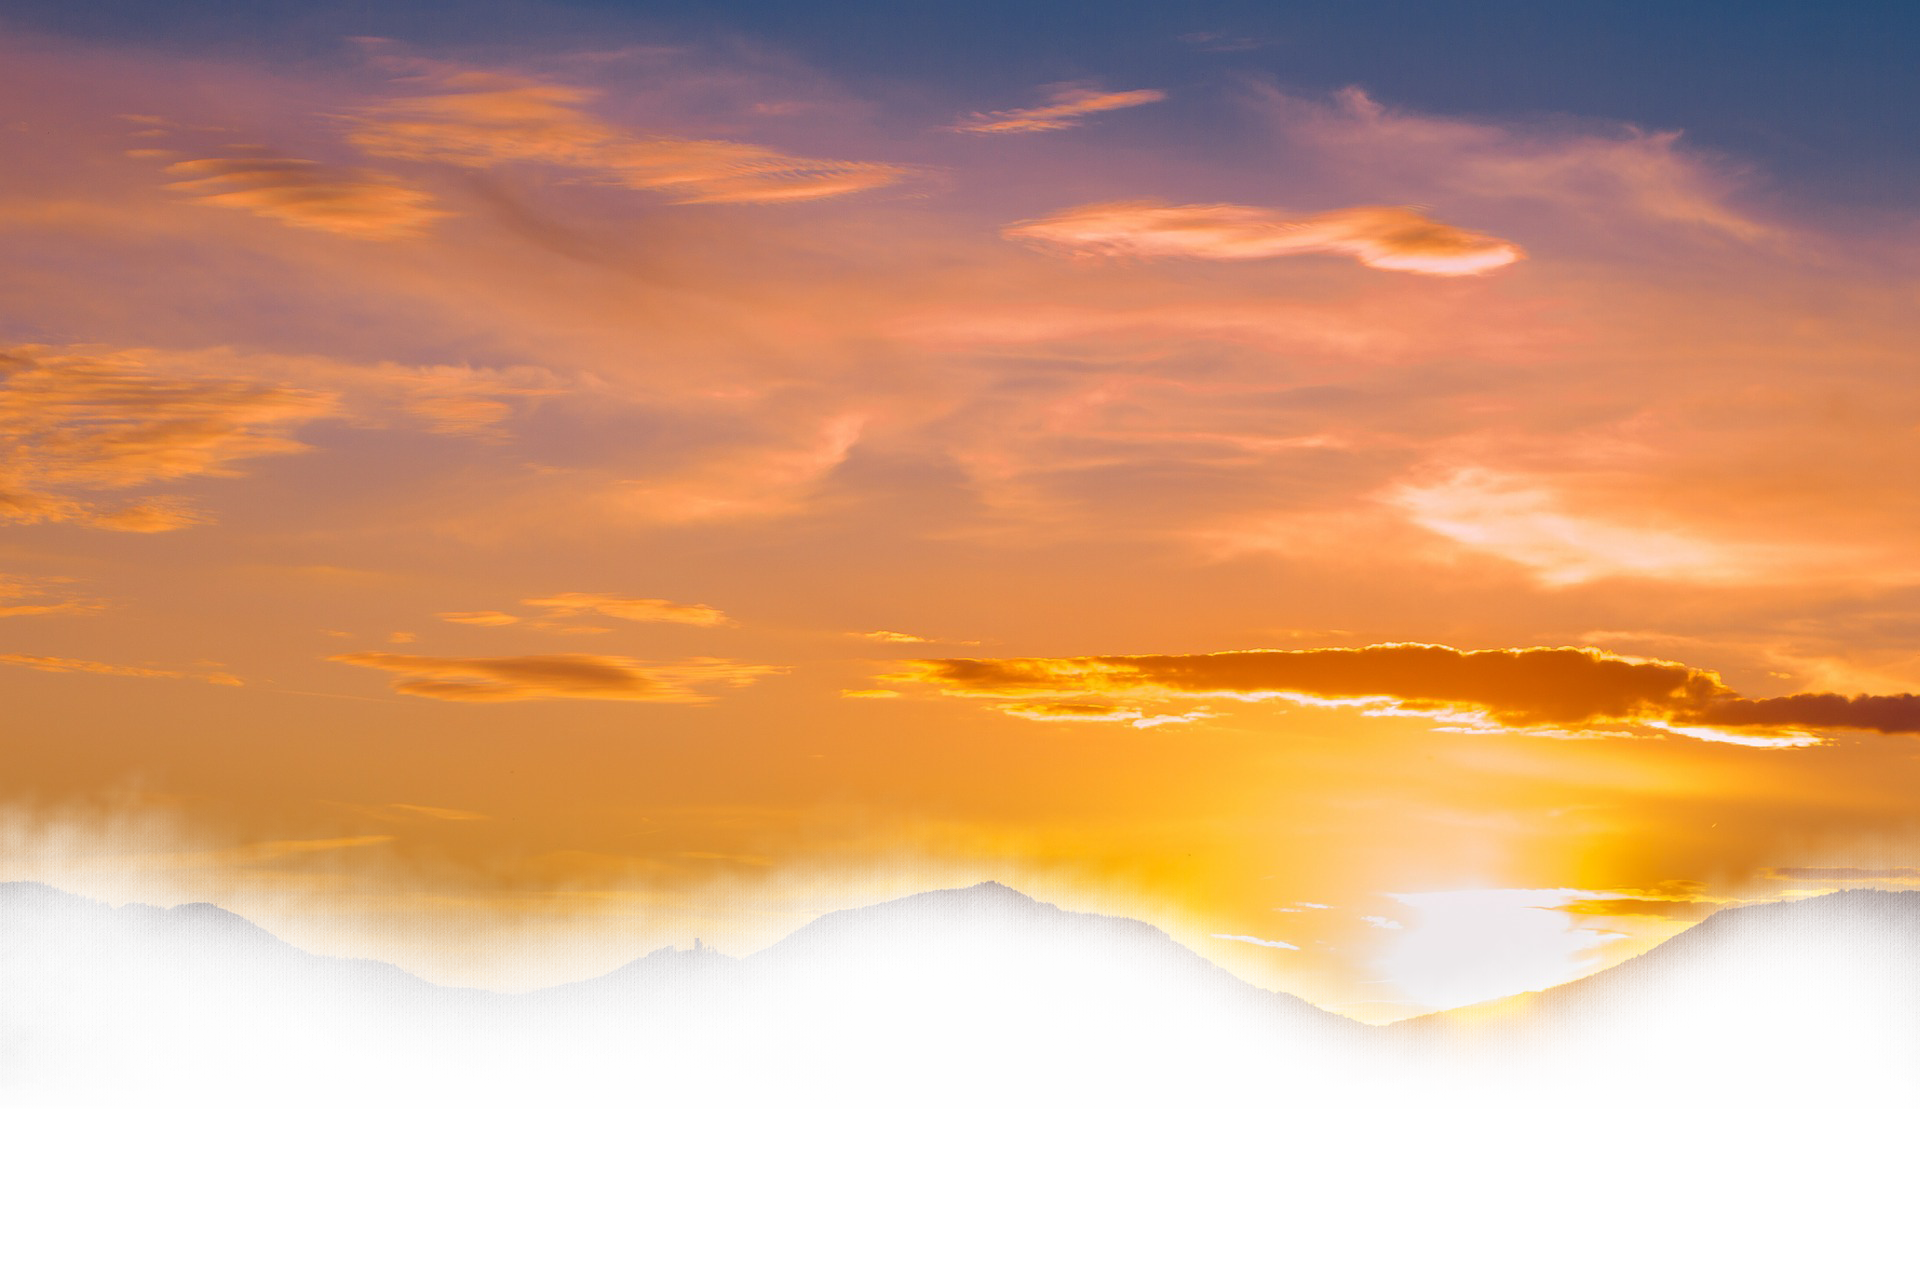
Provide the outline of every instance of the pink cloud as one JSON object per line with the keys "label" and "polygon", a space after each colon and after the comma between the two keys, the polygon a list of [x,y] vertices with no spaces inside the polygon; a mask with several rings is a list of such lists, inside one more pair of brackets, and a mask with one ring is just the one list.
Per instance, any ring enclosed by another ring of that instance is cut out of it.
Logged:
{"label": "pink cloud", "polygon": [[1510,264],[1524,256],[1518,247],[1487,234],[1450,227],[1410,208],[1360,207],[1294,217],[1276,210],[1234,205],[1164,205],[1149,201],[1126,201],[1080,207],[1010,226],[1003,233],[1010,238],[1078,252],[1121,257],[1176,257],[1239,261],[1308,254],[1344,255],[1377,269],[1444,275],[1476,275]]}
{"label": "pink cloud", "polygon": [[1428,199],[1545,203],[1576,213],[1583,219],[1628,219],[1637,223],[1705,228],[1742,240],[1761,240],[1774,234],[1766,224],[1734,207],[1744,177],[1736,167],[1684,147],[1681,133],[1602,125],[1520,126],[1412,113],[1386,107],[1359,88],[1348,88],[1325,103],[1266,89],[1254,98],[1281,136],[1326,168],[1372,186],[1384,185]]}
{"label": "pink cloud", "polygon": [[116,505],[98,496],[192,479],[237,477],[243,462],[310,450],[296,432],[324,420],[371,424],[411,418],[436,431],[468,432],[490,425],[508,412],[514,399],[548,392],[536,375],[438,366],[352,365],[320,358],[248,355],[230,349],[186,350],[29,345],[0,349],[0,519],[24,524],[70,522],[135,532],[161,532],[201,521],[181,500],[162,495]]}
{"label": "pink cloud", "polygon": [[305,159],[279,154],[260,146],[232,144],[222,154],[174,161],[166,170],[176,178],[168,187],[204,204],[246,211],[300,228],[374,240],[402,239],[417,236],[448,213],[433,206],[432,197],[383,173],[333,169]]}
{"label": "pink cloud", "polygon": [[1060,90],[1039,106],[991,112],[975,112],[948,128],[957,132],[985,134],[1047,132],[1077,127],[1087,115],[1164,101],[1167,95],[1159,90],[1106,91],[1084,86],[1074,86]]}
{"label": "pink cloud", "polygon": [[871,190],[900,182],[907,170],[884,163],[803,158],[746,142],[633,133],[582,109],[595,95],[588,90],[477,71],[457,71],[440,75],[442,92],[395,98],[359,113],[351,133],[352,141],[369,155],[486,170],[504,164],[536,164],[635,189],[661,191],[681,203],[759,203],[813,200]]}

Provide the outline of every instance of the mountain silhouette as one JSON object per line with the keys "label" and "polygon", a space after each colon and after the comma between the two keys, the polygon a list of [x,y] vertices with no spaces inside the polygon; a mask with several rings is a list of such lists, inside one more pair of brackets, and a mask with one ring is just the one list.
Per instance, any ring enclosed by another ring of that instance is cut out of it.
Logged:
{"label": "mountain silhouette", "polygon": [[1389,1029],[1396,1040],[1499,1089],[1517,1078],[1550,1078],[1580,1083],[1589,1097],[1722,1099],[1756,1106],[1833,1101],[1834,1093],[1907,1086],[1920,1064],[1920,892],[1854,889],[1798,900],[1726,908],[1639,956],[1562,986],[1408,1020]]}
{"label": "mountain silhouette", "polygon": [[437,986],[384,962],[318,956],[290,945],[234,913],[204,902],[164,908],[132,903],[116,908],[32,882],[0,883],[0,1095],[29,1094],[70,1099],[205,1097],[233,1091],[260,1099],[299,1100],[320,1076],[341,1085],[396,1081],[390,1064],[456,1042],[481,1010],[504,999],[489,993]]}
{"label": "mountain silhouette", "polygon": [[706,948],[662,948],[595,978],[515,995],[434,985],[385,962],[316,956],[210,904],[114,907],[42,885],[0,885],[0,1001],[42,1012],[75,993],[106,1020],[126,1004],[162,1004],[300,1031],[413,1036],[535,1065],[703,1073],[703,1079],[777,1083],[828,1071],[840,1079],[929,1080],[1090,1100],[1323,1107],[1455,1107],[1479,1105],[1915,1105],[1920,1094],[1920,894],[1870,889],[1723,911],[1635,959],[1564,986],[1375,1029],[1237,979],[1141,921],[1064,911],[992,882],[827,914],[742,961]]}
{"label": "mountain silhouette", "polygon": [[522,996],[522,1008],[547,1043],[573,1045],[569,1077],[611,1088],[630,1053],[633,1022],[640,1018],[662,1053],[653,1071],[676,1091],[799,1103],[856,1097],[941,1102],[1057,1103],[1067,1098],[1186,1103],[1199,1091],[1215,1097],[1268,1098],[1283,1087],[1321,1088],[1332,1060],[1363,1054],[1368,1030],[1292,996],[1261,990],[1222,970],[1141,921],[1066,911],[993,881],[829,913],[739,961],[707,952],[661,951],[593,980]]}
{"label": "mountain silhouette", "polygon": [[[1293,996],[1258,989],[1188,950],[1159,929],[1139,920],[1068,911],[1032,898],[996,881],[967,887],[923,892],[878,904],[832,912],[741,961],[714,951],[662,948],[598,978],[532,993],[535,1000],[561,997],[602,999],[648,995],[681,983],[766,982],[804,973],[832,976],[842,986],[894,985],[907,972],[918,982],[971,985],[1010,976],[1025,990],[1045,981],[1098,984],[1116,964],[1143,963],[1186,976],[1219,999],[1247,1002],[1272,1017],[1328,1029],[1349,1029],[1353,1024]],[[1047,969],[1001,973],[1008,954],[1038,949],[1046,955]]]}
{"label": "mountain silhouette", "polygon": [[76,993],[101,1012],[149,1002],[335,1034],[406,1034],[535,1061],[592,1067],[678,1067],[769,1048],[812,1033],[984,1027],[1041,1021],[1114,1019],[1138,1007],[1189,1007],[1236,1031],[1347,1034],[1364,1029],[1356,1021],[1242,981],[1140,921],[1063,911],[996,884],[929,892],[874,906],[829,913],[743,961],[708,950],[661,949],[595,978],[515,995],[436,985],[385,962],[314,956],[216,905],[110,907],[45,885],[0,885],[0,1000],[39,1012]]}

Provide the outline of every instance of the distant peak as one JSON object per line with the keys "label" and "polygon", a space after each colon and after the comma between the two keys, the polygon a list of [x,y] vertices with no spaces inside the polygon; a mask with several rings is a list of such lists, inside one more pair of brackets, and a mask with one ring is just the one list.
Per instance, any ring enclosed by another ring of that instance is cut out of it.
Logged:
{"label": "distant peak", "polygon": [[1025,910],[1032,908],[1058,909],[997,881],[987,880],[969,886],[928,890],[885,901],[863,908],[850,908],[853,913],[899,909],[911,904],[930,906],[973,908],[991,908]]}
{"label": "distant peak", "polygon": [[1026,901],[1036,901],[1030,897],[996,880],[987,880],[965,888],[949,891],[980,896],[997,896],[1017,898]]}

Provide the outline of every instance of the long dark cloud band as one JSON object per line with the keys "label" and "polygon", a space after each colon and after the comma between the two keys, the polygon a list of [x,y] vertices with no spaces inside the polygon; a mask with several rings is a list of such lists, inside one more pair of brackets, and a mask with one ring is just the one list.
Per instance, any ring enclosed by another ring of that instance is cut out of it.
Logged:
{"label": "long dark cloud band", "polygon": [[1671,661],[1633,658],[1588,648],[1562,647],[1468,650],[1425,644],[1383,644],[1363,647],[1025,659],[928,659],[907,664],[891,678],[958,694],[998,698],[1126,696],[1277,698],[1363,702],[1415,712],[1465,712],[1504,727],[1578,729],[1617,724],[1772,732],[1862,730],[1886,733],[1920,732],[1920,695],[1846,695],[1815,693],[1756,699],[1740,697],[1717,674]]}

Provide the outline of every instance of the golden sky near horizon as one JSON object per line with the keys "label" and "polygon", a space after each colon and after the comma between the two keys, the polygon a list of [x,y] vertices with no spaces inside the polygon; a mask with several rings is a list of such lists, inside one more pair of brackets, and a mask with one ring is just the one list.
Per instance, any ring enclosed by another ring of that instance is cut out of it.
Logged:
{"label": "golden sky near horizon", "polygon": [[945,116],[870,98],[774,53],[647,47],[461,61],[369,39],[321,60],[192,55],[18,37],[0,41],[0,236],[0,696],[7,710],[0,878],[41,878],[113,897],[218,901],[305,945],[379,955],[443,980],[513,983],[581,976],[692,933],[735,953],[874,894],[999,879],[1050,902],[1137,914],[1254,981],[1378,1019],[1558,982],[1658,941],[1718,904],[1910,878],[1917,819],[1920,409],[1912,220],[1773,185],[1750,164],[1623,121],[1447,119],[1352,91],[1304,97],[1247,76],[1219,83],[1195,138],[1164,123],[1179,95],[1150,84],[1053,86]]}

